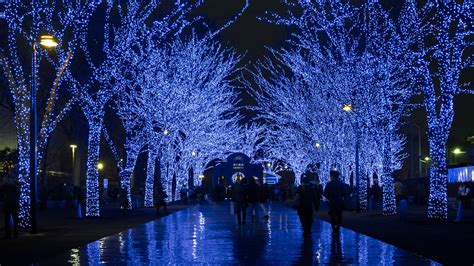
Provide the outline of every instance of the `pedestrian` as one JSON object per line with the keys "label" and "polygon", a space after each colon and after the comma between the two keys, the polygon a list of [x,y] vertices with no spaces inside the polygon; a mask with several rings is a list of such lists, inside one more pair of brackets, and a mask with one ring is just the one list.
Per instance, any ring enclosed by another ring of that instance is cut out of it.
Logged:
{"label": "pedestrian", "polygon": [[127,192],[124,188],[120,188],[119,196],[120,198],[120,207],[123,216],[127,216],[129,208],[129,202],[127,194]]}
{"label": "pedestrian", "polygon": [[311,235],[311,230],[313,222],[313,210],[316,210],[317,206],[319,205],[318,200],[318,196],[316,193],[316,188],[309,181],[307,177],[303,174],[301,178],[301,185],[297,189],[296,194],[297,202],[295,206],[303,229],[303,236],[307,237]]}
{"label": "pedestrian", "polygon": [[339,180],[339,173],[335,170],[331,170],[330,175],[331,180],[327,184],[324,191],[324,195],[329,201],[329,214],[331,222],[333,233],[339,233],[342,220],[342,215],[344,207],[344,201],[348,194],[347,187],[344,183]]}
{"label": "pedestrian", "polygon": [[244,225],[246,222],[246,212],[247,204],[245,188],[244,183],[244,179],[238,177],[235,182],[232,188],[232,201],[234,202],[235,206],[235,215],[237,216],[237,220],[239,225],[243,223]]}
{"label": "pedestrian", "polygon": [[259,187],[255,181],[256,177],[250,177],[247,187],[245,191],[246,191],[247,200],[249,204],[251,212],[250,214],[251,216],[251,223],[258,222],[258,210],[260,206],[260,192]]}
{"label": "pedestrian", "polygon": [[458,188],[458,198],[459,202],[461,202],[463,208],[467,208],[468,196],[470,192],[470,190],[467,185],[466,183],[461,183],[459,187]]}
{"label": "pedestrian", "polygon": [[403,185],[399,179],[396,180],[398,181],[396,181],[394,186],[395,186],[396,201],[397,203],[398,204],[402,198],[403,194]]}
{"label": "pedestrian", "polygon": [[168,212],[165,199],[168,197],[161,187],[157,187],[155,191],[156,205],[156,214],[157,216],[160,215],[160,208],[163,207],[164,211],[167,212]]}
{"label": "pedestrian", "polygon": [[[15,181],[13,172],[6,177],[5,183],[1,186],[1,191],[4,196],[4,208],[3,213],[4,211],[5,225],[5,238],[10,240],[11,236],[11,227],[13,226],[13,238],[18,238],[18,218],[19,206],[20,192],[20,188],[17,182]],[[11,220],[13,220],[13,225],[11,223]]]}
{"label": "pedestrian", "polygon": [[373,180],[373,184],[371,188],[371,193],[370,193],[372,197],[372,208],[374,209],[378,209],[380,205],[382,193],[381,188],[378,183],[378,181],[379,180],[375,179]]}
{"label": "pedestrian", "polygon": [[265,206],[265,205],[269,199],[269,192],[268,185],[266,184],[262,185],[264,186],[259,185],[260,187],[260,204],[259,204],[263,211],[263,215],[264,214],[262,218],[267,219],[269,219],[269,217],[267,209]]}

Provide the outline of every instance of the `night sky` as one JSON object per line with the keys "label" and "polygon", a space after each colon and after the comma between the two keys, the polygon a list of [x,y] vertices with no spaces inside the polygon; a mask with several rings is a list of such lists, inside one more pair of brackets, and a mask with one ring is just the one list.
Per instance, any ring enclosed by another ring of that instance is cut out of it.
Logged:
{"label": "night sky", "polygon": [[[251,67],[252,63],[262,58],[266,53],[266,47],[278,48],[284,46],[287,39],[291,37],[291,29],[283,26],[276,26],[260,20],[257,18],[264,16],[265,11],[282,11],[283,6],[281,5],[279,0],[251,0],[250,5],[242,17],[239,18],[237,22],[225,30],[218,38],[221,43],[228,47],[234,48],[237,52],[245,55],[242,64]],[[474,136],[474,95],[462,95],[456,97],[455,106],[456,115],[453,123],[450,144],[464,144],[467,136]],[[233,0],[229,1],[215,0],[207,0],[204,6],[195,12],[200,15],[204,16],[210,23],[216,26],[222,25],[229,19],[239,12],[244,4],[244,0]],[[0,149],[4,146],[16,147],[15,140],[15,130],[12,121],[12,114],[2,106],[0,110]],[[426,131],[426,122],[424,110],[420,109],[415,111],[413,115],[408,119],[412,120],[422,128],[422,131]],[[243,103],[253,103],[245,92],[242,91]],[[426,135],[422,134],[423,144],[422,150],[427,151]],[[0,84],[3,95],[6,89],[4,80]],[[467,78],[472,80],[472,76]]]}

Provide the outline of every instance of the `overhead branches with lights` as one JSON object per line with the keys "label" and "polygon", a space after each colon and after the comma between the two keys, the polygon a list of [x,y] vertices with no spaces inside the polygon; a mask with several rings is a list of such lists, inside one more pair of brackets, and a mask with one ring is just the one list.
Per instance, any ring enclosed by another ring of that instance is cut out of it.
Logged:
{"label": "overhead branches with lights", "polygon": [[361,209],[367,208],[367,184],[371,179],[373,173],[383,173],[381,182],[384,186],[384,214],[395,214],[395,205],[392,172],[400,168],[404,156],[401,152],[405,141],[399,134],[400,118],[406,114],[406,105],[412,94],[408,75],[399,75],[410,71],[402,62],[406,48],[399,38],[386,10],[374,1],[358,6],[348,2],[330,1],[298,1],[288,8],[289,13],[270,17],[270,22],[295,26],[299,31],[288,43],[290,48],[270,52],[272,57],[262,63],[254,73],[255,80],[259,87],[256,92],[260,107],[260,118],[272,124],[277,136],[272,138],[277,151],[272,151],[281,159],[289,162],[298,174],[304,172],[307,165],[317,163],[320,167],[320,178],[323,183],[327,182],[330,168],[337,168],[348,183],[355,183],[355,192]]}

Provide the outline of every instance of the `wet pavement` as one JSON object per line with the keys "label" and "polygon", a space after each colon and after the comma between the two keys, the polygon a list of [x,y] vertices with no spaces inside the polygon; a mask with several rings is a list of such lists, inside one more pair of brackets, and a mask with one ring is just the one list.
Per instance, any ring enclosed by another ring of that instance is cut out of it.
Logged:
{"label": "wet pavement", "polygon": [[304,239],[299,221],[295,211],[280,205],[269,206],[270,219],[266,221],[262,220],[255,224],[237,225],[227,203],[218,204],[210,203],[202,206],[195,206],[165,217],[111,236],[106,237],[53,258],[39,262],[39,265],[62,265],[66,264],[93,265],[101,263],[113,265],[132,265],[149,264],[156,265],[169,264],[176,265],[202,264],[231,265],[293,265],[338,264],[387,265],[435,265],[437,264],[427,259],[366,236],[344,228],[339,235],[332,235],[330,224],[319,220],[314,220],[312,237]]}

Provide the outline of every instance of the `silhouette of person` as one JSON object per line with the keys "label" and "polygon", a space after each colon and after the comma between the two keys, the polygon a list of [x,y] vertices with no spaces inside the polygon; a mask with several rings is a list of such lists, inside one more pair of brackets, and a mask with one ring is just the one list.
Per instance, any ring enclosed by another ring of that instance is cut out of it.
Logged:
{"label": "silhouette of person", "polygon": [[[4,196],[4,206],[5,230],[5,238],[10,240],[11,236],[11,228],[13,225],[13,233],[14,238],[18,238],[18,216],[19,208],[20,188],[18,184],[14,179],[14,174],[10,173],[7,177],[5,183],[3,184],[1,189]],[[14,221],[12,226],[11,223],[11,218]]]}
{"label": "silhouette of person", "polygon": [[235,213],[237,216],[238,224],[240,225],[241,223],[245,224],[247,203],[246,195],[244,183],[244,179],[242,178],[238,178],[234,184],[232,188],[232,200],[235,204]]}
{"label": "silhouette of person", "polygon": [[302,180],[302,184],[298,188],[296,192],[300,202],[296,209],[303,229],[303,235],[306,237],[310,235],[313,222],[313,209],[317,208],[319,204],[318,199],[319,198],[317,194],[314,186],[312,186],[307,177],[303,176]]}
{"label": "silhouette of person", "polygon": [[339,180],[339,172],[335,171],[336,170],[331,170],[330,174],[331,178],[331,181],[327,183],[325,188],[324,195],[329,201],[329,212],[333,233],[338,233],[342,222],[342,215],[344,207],[344,201],[347,196],[348,192],[345,184]]}

